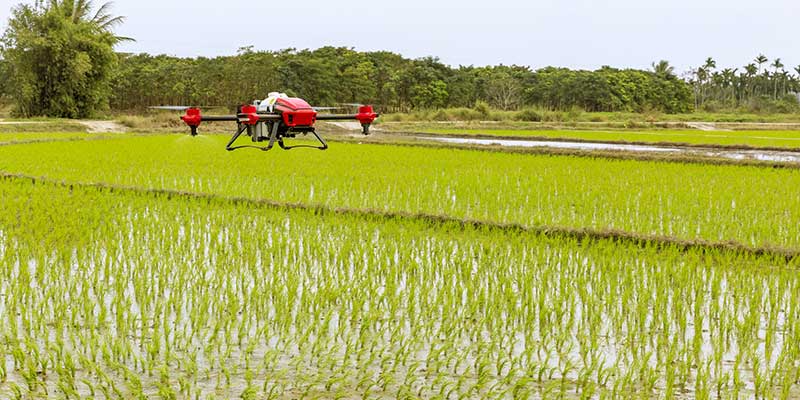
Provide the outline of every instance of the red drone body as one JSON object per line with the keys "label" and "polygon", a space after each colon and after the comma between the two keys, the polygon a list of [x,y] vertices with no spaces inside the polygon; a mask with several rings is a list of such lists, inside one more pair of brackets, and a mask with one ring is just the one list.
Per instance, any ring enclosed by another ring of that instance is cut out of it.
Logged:
{"label": "red drone body", "polygon": [[[186,108],[186,114],[180,117],[191,129],[191,136],[197,135],[197,130],[202,122],[232,121],[237,123],[237,130],[226,147],[227,151],[245,147],[254,147],[265,151],[271,149],[276,141],[282,149],[289,149],[297,147],[310,147],[324,150],[328,147],[326,142],[316,133],[314,125],[318,120],[357,120],[361,125],[363,134],[368,135],[370,126],[378,116],[370,105],[358,105],[358,114],[318,114],[316,108],[311,106],[304,99],[287,97],[278,97],[267,111],[260,111],[257,104],[243,105],[238,108],[236,115],[219,115],[203,116],[199,108],[194,107]],[[286,146],[282,140],[286,137],[295,137],[297,133],[305,134],[312,133],[320,143],[320,146],[301,145],[293,146]],[[262,147],[249,145],[231,146],[244,131],[249,136],[253,142],[269,141],[268,146]]]}

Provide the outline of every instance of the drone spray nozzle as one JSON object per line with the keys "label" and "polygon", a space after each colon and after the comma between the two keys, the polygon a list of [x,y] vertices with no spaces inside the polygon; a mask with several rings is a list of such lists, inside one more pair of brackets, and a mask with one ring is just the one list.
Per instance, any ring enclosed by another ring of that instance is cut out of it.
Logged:
{"label": "drone spray nozzle", "polygon": [[202,120],[201,112],[199,108],[192,107],[187,109],[186,110],[186,114],[180,118],[190,127],[191,132],[191,136],[197,136],[197,129],[200,124]]}
{"label": "drone spray nozzle", "polygon": [[374,112],[372,105],[360,105],[358,109],[358,114],[356,114],[356,119],[361,123],[362,129],[362,134],[369,135],[369,129],[371,124],[378,116],[378,114]]}

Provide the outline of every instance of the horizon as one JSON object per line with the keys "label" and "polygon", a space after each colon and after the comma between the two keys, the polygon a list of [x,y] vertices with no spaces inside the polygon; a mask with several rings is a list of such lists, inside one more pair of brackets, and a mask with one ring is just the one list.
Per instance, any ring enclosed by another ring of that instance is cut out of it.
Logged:
{"label": "horizon", "polygon": [[[547,66],[592,70],[605,66],[649,70],[653,62],[668,60],[679,77],[702,64],[708,56],[717,61],[717,69],[744,67],[761,53],[770,59],[781,58],[786,70],[792,73],[800,63],[800,46],[794,39],[798,32],[792,26],[795,6],[788,0],[765,0],[758,3],[742,0],[707,0],[703,2],[680,0],[667,5],[633,0],[616,0],[600,5],[581,0],[558,1],[552,0],[531,4],[519,1],[501,0],[488,7],[485,3],[445,1],[430,5],[419,0],[409,0],[402,4],[385,4],[366,6],[349,0],[332,5],[319,0],[310,0],[301,12],[311,30],[297,26],[298,9],[289,4],[250,4],[240,0],[231,0],[224,9],[209,0],[198,0],[188,8],[181,4],[144,0],[113,3],[112,14],[126,16],[126,21],[115,30],[118,35],[132,37],[136,42],[122,43],[116,47],[118,52],[160,54],[181,57],[211,57],[235,55],[240,47],[253,46],[253,51],[277,51],[288,48],[313,49],[328,46],[353,48],[358,51],[389,51],[409,58],[434,57],[450,67],[466,66],[521,65],[536,70]],[[1,0],[0,5],[0,30],[5,30],[12,6],[22,2],[14,0]],[[257,17],[241,17],[242,10],[246,10]],[[291,32],[287,35],[277,35],[272,32]]]}

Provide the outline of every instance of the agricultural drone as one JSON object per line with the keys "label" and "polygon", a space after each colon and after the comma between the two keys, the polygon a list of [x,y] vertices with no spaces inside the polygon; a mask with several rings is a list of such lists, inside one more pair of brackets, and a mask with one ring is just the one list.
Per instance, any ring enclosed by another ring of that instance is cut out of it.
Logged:
{"label": "agricultural drone", "polygon": [[[317,110],[334,109],[341,107],[312,107],[304,99],[289,97],[283,93],[272,92],[266,99],[260,101],[256,100],[252,104],[238,106],[236,115],[202,115],[199,107],[169,106],[159,106],[150,108],[186,111],[180,118],[190,127],[191,136],[196,136],[199,125],[203,122],[214,122],[231,121],[237,123],[237,129],[226,146],[227,151],[248,147],[268,151],[277,143],[284,150],[301,147],[306,147],[324,150],[328,148],[327,143],[317,133],[314,126],[316,121],[329,120],[357,120],[361,125],[363,134],[368,136],[370,125],[378,116],[370,105],[348,104],[358,108],[357,114],[318,114]],[[284,143],[284,138],[294,138],[298,134],[308,134],[309,132],[319,141],[319,145],[297,145],[289,146]],[[247,145],[232,146],[234,143],[245,131],[253,143],[268,141],[267,146]]]}

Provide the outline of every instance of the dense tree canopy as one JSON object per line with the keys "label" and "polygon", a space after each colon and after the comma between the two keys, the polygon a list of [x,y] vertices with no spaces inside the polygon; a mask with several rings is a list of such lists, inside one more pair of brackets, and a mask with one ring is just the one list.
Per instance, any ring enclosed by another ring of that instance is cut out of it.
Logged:
{"label": "dense tree canopy", "polygon": [[115,36],[111,29],[123,19],[109,14],[109,2],[94,10],[92,0],[50,0],[15,7],[0,43],[0,95],[13,99],[17,113],[24,116],[43,115],[65,117],[85,117],[109,107],[119,111],[141,110],[150,105],[214,105],[230,107],[264,96],[271,91],[282,91],[305,98],[315,105],[362,102],[375,104],[384,112],[391,112],[450,107],[472,107],[478,104],[487,104],[497,109],[512,110],[530,106],[556,110],[689,112],[693,109],[712,110],[743,108],[754,111],[790,111],[798,109],[797,94],[800,90],[800,67],[788,71],[779,58],[771,61],[762,54],[742,69],[718,69],[712,57],[684,79],[677,76],[667,61],[653,62],[651,71],[605,67],[592,71],[550,67],[537,70],[524,66],[449,67],[433,57],[409,59],[388,51],[360,52],[344,47],[324,47],[314,50],[255,51],[252,47],[243,47],[233,56],[182,58],[163,55],[118,54],[112,49],[122,38]]}
{"label": "dense tree canopy", "polygon": [[573,71],[566,69],[546,68],[537,72],[532,81],[526,88],[529,103],[542,105],[556,109],[576,106],[588,111],[639,111],[656,110],[671,113],[690,111],[691,105],[691,91],[684,82],[671,75],[659,75],[652,72],[628,69],[624,70],[605,67],[595,71]]}
{"label": "dense tree canopy", "polygon": [[8,70],[8,63],[0,56],[0,101],[7,95],[9,88],[10,73]]}
{"label": "dense tree canopy", "polygon": [[17,113],[23,116],[44,115],[62,117],[85,117],[107,108],[111,88],[109,84],[117,59],[113,47],[121,38],[114,36],[110,29],[122,19],[108,14],[108,4],[102,6],[92,14],[92,2],[87,0],[52,0],[45,4],[37,3],[33,5],[22,4],[13,9],[9,24],[0,42],[0,52],[6,61],[3,88],[15,101]]}
{"label": "dense tree canopy", "polygon": [[133,109],[160,104],[220,105],[227,106],[265,96],[267,92],[277,90],[300,96],[317,105],[354,102],[369,102],[377,104],[385,111],[401,111],[447,107],[472,107],[479,99],[499,109],[516,109],[523,106],[538,106],[556,109],[580,108],[591,111],[631,111],[658,110],[666,112],[687,112],[693,105],[691,86],[673,74],[636,70],[621,70],[605,67],[595,71],[575,71],[566,69],[548,68],[536,71],[520,66],[459,67],[451,68],[435,58],[407,59],[391,52],[359,52],[346,48],[324,47],[314,50],[289,49],[276,52],[255,52],[250,48],[240,49],[239,55],[210,58],[182,58],[141,54],[124,55],[113,85],[112,106],[121,109]]}

